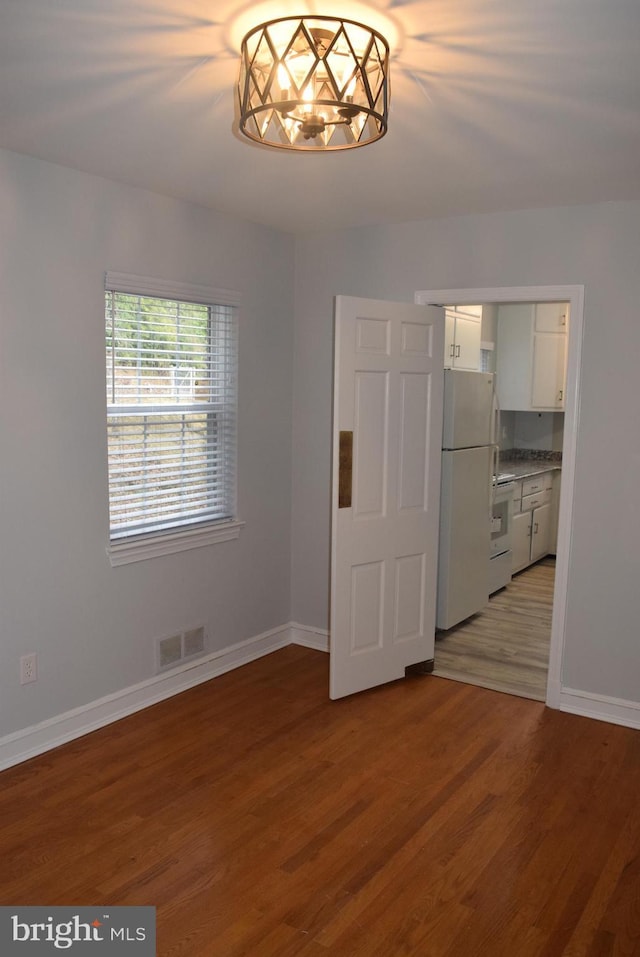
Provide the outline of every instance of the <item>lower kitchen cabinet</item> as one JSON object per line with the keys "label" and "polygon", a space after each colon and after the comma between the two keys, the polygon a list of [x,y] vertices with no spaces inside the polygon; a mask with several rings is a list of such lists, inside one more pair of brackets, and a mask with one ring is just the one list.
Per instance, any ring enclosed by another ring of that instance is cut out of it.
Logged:
{"label": "lower kitchen cabinet", "polygon": [[555,552],[555,544],[553,537],[552,473],[548,472],[534,480],[517,483],[512,524],[512,573],[517,572],[550,553]]}
{"label": "lower kitchen cabinet", "polygon": [[530,513],[532,522],[531,533],[531,538],[530,561],[534,562],[547,555],[550,551],[551,514],[552,512],[551,504],[549,503],[535,509]]}
{"label": "lower kitchen cabinet", "polygon": [[524,568],[532,562],[530,557],[531,549],[531,512],[517,514],[513,516],[512,527],[512,574]]}

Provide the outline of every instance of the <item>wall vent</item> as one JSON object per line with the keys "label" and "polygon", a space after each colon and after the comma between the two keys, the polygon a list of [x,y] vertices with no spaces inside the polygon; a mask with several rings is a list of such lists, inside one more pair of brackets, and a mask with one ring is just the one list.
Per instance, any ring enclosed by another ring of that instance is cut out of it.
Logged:
{"label": "wall vent", "polygon": [[164,671],[183,662],[204,654],[206,650],[206,638],[204,626],[199,626],[168,637],[159,638],[155,640],[156,656],[156,672]]}
{"label": "wall vent", "polygon": [[205,647],[205,642],[204,627],[199,627],[183,633],[183,657],[189,657],[204,653]]}
{"label": "wall vent", "polygon": [[164,669],[180,661],[182,657],[182,647],[181,635],[180,634],[158,640],[158,664],[159,668]]}

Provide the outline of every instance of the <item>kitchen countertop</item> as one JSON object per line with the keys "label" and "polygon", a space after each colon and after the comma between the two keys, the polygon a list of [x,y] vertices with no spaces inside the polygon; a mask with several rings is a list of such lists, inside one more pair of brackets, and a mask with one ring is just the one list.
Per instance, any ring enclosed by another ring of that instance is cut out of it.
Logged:
{"label": "kitchen countertop", "polygon": [[561,470],[562,466],[562,462],[538,459],[529,459],[517,458],[519,459],[500,458],[499,467],[499,475],[506,473],[512,473],[514,476],[513,481],[534,476],[550,471]]}

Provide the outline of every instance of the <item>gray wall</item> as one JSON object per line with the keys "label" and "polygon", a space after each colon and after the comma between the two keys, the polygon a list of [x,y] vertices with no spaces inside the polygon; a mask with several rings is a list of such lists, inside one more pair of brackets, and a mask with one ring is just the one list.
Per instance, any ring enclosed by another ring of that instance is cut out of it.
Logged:
{"label": "gray wall", "polygon": [[[585,322],[564,679],[565,686],[633,701],[640,700],[640,653],[636,612],[639,450],[637,436],[640,275],[640,202],[472,217],[303,235],[294,242],[287,235],[165,198],[0,150],[0,600],[0,737],[144,680],[153,674],[153,639],[196,624],[205,624],[215,650],[294,620],[319,629],[328,625],[332,331],[333,296],[338,293],[411,301],[416,289],[520,285],[585,284]],[[107,559],[108,520],[105,422],[103,278],[105,269],[234,288],[240,292],[239,511],[247,524],[239,540],[116,568]],[[23,687],[18,684],[18,658],[37,650],[41,674],[37,683]],[[615,496],[603,494],[611,487],[610,462],[616,462]]]}
{"label": "gray wall", "polygon": [[[638,639],[638,560],[640,443],[631,437],[638,436],[638,358],[640,354],[640,260],[640,203],[636,202],[464,217],[304,235],[297,237],[294,376],[293,539],[293,618],[318,629],[328,627],[328,599],[332,345],[332,301],[334,293],[411,301],[418,289],[568,284],[585,284],[585,299],[581,403],[578,428],[574,520],[569,575],[563,686],[636,702],[640,700],[640,643]],[[616,462],[615,484],[608,469]]]}
{"label": "gray wall", "polygon": [[[140,681],[154,674],[153,638],[201,623],[209,632],[213,651],[288,622],[290,614],[290,523],[293,261],[293,243],[289,236],[169,199],[10,153],[0,152],[0,390],[2,413],[0,463],[0,737]],[[241,293],[239,412],[239,517],[247,523],[238,540],[115,568],[110,566],[105,549],[108,541],[103,283],[105,269],[232,288]],[[39,653],[39,681],[21,688],[18,681],[18,658],[30,650]]]}

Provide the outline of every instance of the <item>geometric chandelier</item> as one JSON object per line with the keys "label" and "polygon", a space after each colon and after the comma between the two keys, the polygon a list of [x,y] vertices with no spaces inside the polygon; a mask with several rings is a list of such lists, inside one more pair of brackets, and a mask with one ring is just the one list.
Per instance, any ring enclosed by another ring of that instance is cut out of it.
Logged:
{"label": "geometric chandelier", "polygon": [[262,144],[283,149],[322,152],[363,146],[381,138],[387,131],[389,99],[389,44],[379,32],[360,23],[342,18],[310,15],[297,17],[286,17],[267,22],[249,31],[242,41],[239,87],[240,115],[240,130],[251,139]]}

